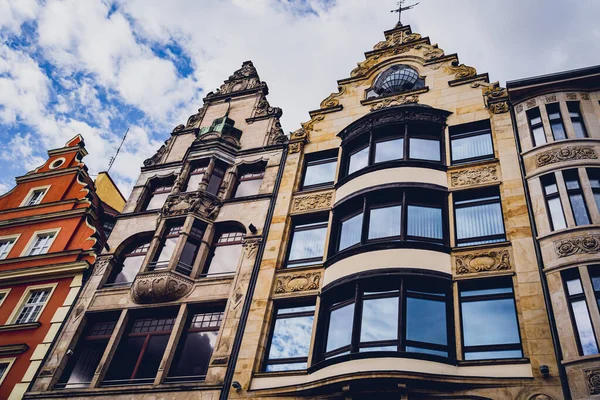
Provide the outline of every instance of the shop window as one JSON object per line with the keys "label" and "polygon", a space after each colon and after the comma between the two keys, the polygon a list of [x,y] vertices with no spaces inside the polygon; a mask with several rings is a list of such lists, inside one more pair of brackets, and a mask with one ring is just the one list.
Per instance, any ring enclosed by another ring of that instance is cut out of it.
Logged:
{"label": "shop window", "polygon": [[501,203],[498,188],[484,189],[458,192],[454,194],[454,204],[456,231],[456,242],[457,246],[464,246],[485,244],[506,241]]}

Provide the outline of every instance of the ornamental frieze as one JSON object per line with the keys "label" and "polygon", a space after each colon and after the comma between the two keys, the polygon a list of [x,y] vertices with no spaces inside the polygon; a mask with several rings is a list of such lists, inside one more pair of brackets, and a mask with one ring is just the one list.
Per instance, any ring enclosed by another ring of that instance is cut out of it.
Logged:
{"label": "ornamental frieze", "polygon": [[307,273],[291,274],[284,274],[277,276],[275,291],[276,294],[299,292],[303,291],[318,290],[320,285],[321,277],[321,272],[305,272]]}
{"label": "ornamental frieze", "polygon": [[556,253],[559,258],[571,256],[577,254],[595,254],[600,252],[600,235],[585,235],[554,242]]}
{"label": "ornamental frieze", "polygon": [[323,209],[327,209],[331,207],[333,199],[333,195],[332,191],[327,193],[321,193],[295,197],[292,206],[292,212],[308,211],[312,210]]}
{"label": "ornamental frieze", "polygon": [[137,276],[132,286],[131,295],[134,302],[140,304],[168,302],[177,300],[187,295],[192,291],[193,285],[193,281],[178,274],[168,271],[162,272],[154,272]]}
{"label": "ornamental frieze", "polygon": [[498,181],[497,166],[486,166],[482,168],[475,168],[458,171],[451,173],[451,186],[455,187],[466,186]]}
{"label": "ornamental frieze", "polygon": [[408,96],[402,95],[397,95],[392,97],[386,98],[372,106],[370,110],[374,111],[385,108],[395,106],[407,104],[418,103],[419,99],[418,95],[412,95]]}
{"label": "ornamental frieze", "polygon": [[585,371],[587,387],[588,387],[589,394],[592,395],[600,394],[600,370],[587,370],[589,371]]}
{"label": "ornamental frieze", "polygon": [[551,164],[570,160],[589,159],[598,159],[593,147],[587,146],[566,146],[559,149],[555,149],[547,151],[538,155],[536,161],[537,167],[542,167]]}
{"label": "ornamental frieze", "polygon": [[455,258],[455,270],[457,275],[461,275],[473,273],[495,271],[512,270],[509,252],[508,250],[501,250],[499,251],[492,251],[472,254],[458,255]]}
{"label": "ornamental frieze", "polygon": [[193,192],[180,194],[170,196],[165,203],[160,212],[162,217],[168,217],[182,215],[192,212],[199,214],[209,219],[214,219],[218,213],[221,206],[220,200],[208,196],[205,192],[199,191]]}

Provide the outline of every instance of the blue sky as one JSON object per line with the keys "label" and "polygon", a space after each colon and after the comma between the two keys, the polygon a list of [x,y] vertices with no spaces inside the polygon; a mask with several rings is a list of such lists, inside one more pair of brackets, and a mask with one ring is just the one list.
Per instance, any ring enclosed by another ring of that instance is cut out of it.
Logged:
{"label": "blue sky", "polygon": [[[373,45],[383,39],[383,31],[394,26],[396,15],[389,12],[396,4],[390,0],[204,0],[200,1],[118,0],[0,0],[0,141],[0,194],[14,186],[14,178],[44,162],[46,149],[59,147],[78,133],[83,134],[90,155],[84,159],[93,174],[105,170],[125,131],[130,128],[127,140],[111,171],[114,179],[127,196],[145,158],[151,156],[178,123],[182,123],[201,106],[204,94],[213,90],[246,60],[252,60],[262,78],[269,83],[271,104],[283,108],[282,124],[286,131],[295,130],[329,93],[336,90],[336,80],[345,78]],[[458,53],[462,61],[504,84],[507,80],[596,64],[600,64],[600,29],[595,19],[600,13],[600,1],[542,0],[492,2],[475,0],[422,0],[419,6],[404,15],[403,21],[444,49],[447,54]]]}

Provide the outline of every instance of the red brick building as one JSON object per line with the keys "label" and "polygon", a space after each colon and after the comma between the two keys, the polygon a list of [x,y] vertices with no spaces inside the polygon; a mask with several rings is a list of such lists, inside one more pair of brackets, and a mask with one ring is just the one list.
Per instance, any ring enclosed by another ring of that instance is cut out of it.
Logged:
{"label": "red brick building", "polygon": [[46,162],[35,170],[16,178],[16,187],[0,197],[0,399],[19,399],[28,387],[65,319],[75,304],[81,287],[98,253],[105,244],[113,220],[126,201],[106,173],[101,173],[95,184],[81,159],[87,154],[82,136],[78,135],[65,144],[63,148],[50,150]]}

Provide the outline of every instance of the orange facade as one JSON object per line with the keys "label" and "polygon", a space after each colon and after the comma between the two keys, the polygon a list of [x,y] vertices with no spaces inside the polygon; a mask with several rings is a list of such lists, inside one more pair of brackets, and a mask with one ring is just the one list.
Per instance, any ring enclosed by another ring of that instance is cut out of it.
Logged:
{"label": "orange facade", "polygon": [[[20,399],[27,388],[38,369],[66,317],[75,303],[80,290],[98,253],[106,243],[106,235],[103,228],[103,223],[110,222],[118,211],[105,204],[96,193],[95,186],[82,159],[87,154],[82,137],[78,135],[61,148],[48,151],[49,157],[43,165],[21,177],[16,178],[17,184],[12,190],[0,197],[0,399]],[[111,188],[111,193],[119,193],[117,188]]]}

